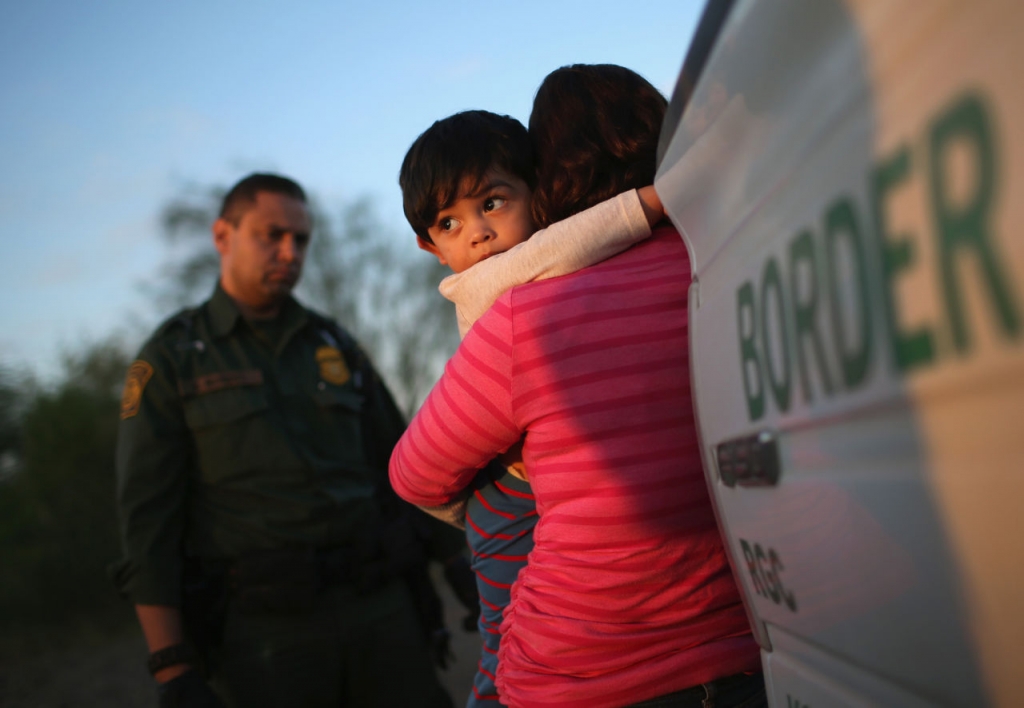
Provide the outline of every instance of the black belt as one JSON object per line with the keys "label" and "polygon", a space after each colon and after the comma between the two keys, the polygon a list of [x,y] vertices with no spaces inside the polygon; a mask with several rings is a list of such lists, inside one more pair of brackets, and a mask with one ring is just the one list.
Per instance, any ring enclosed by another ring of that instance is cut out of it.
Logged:
{"label": "black belt", "polygon": [[329,549],[289,548],[247,554],[228,564],[226,575],[228,593],[240,609],[255,612],[299,612],[309,609],[319,593],[330,587],[355,581],[361,566],[357,562],[356,555],[350,547],[334,547]]}
{"label": "black belt", "polygon": [[[721,678],[682,690],[630,705],[626,708],[715,708],[717,700],[721,700],[723,704],[735,708],[742,708],[766,705],[763,675],[761,671],[751,674],[737,674]],[[737,698],[742,699],[740,703],[736,702]]]}
{"label": "black belt", "polygon": [[356,574],[356,555],[350,547],[334,547],[336,548],[324,549],[315,551],[314,558],[318,579],[321,586],[326,587],[352,581]]}

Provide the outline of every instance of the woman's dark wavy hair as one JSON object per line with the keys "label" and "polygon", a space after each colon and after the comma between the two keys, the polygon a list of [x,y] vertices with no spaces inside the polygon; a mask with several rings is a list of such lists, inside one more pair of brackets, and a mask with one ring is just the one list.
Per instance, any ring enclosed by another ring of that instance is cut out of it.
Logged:
{"label": "woman's dark wavy hair", "polygon": [[537,184],[533,194],[532,211],[538,226],[547,226],[627,190],[652,184],[656,168],[656,150],[667,101],[647,80],[629,69],[612,64],[590,65],[577,64],[557,69],[545,78],[536,95],[529,123],[529,130],[537,164]]}

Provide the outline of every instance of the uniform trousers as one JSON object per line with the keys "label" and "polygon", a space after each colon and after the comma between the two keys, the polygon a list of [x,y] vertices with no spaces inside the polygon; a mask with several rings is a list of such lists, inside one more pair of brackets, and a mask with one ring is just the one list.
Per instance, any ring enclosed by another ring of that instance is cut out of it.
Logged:
{"label": "uniform trousers", "polygon": [[222,646],[213,653],[210,684],[231,708],[391,708],[398,706],[413,708],[452,708],[452,701],[437,679],[406,583],[395,579],[370,593],[359,594],[349,583],[330,586],[318,594],[311,611],[282,613],[245,613],[228,603]]}

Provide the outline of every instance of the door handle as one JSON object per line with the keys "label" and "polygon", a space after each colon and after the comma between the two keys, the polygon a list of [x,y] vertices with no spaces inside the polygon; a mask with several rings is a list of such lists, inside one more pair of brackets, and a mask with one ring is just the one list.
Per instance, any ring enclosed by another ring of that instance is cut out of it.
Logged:
{"label": "door handle", "polygon": [[765,430],[756,434],[731,439],[718,444],[716,448],[716,457],[721,480],[728,487],[740,486],[745,487],[774,486],[778,483],[781,469],[776,435],[771,431]]}

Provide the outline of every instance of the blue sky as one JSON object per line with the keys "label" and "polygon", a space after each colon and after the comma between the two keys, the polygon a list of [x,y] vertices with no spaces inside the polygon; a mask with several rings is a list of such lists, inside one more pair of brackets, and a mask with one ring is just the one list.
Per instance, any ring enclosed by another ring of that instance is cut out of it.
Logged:
{"label": "blue sky", "polygon": [[0,17],[0,227],[4,257],[0,259],[0,365],[27,367],[46,377],[56,371],[60,351],[120,330],[135,338],[169,313],[156,312],[139,286],[157,273],[164,251],[156,221],[162,205],[186,184],[228,184],[252,169],[274,169],[297,179],[328,206],[369,195],[386,224],[404,230],[396,177],[405,149],[432,121],[463,109],[484,108],[527,120],[533,94],[547,72],[569,63],[618,63],[640,72],[669,95],[703,5],[701,0],[660,0],[631,4],[601,0],[493,4],[462,2],[228,2],[219,0],[163,2],[42,2],[6,3]]}

